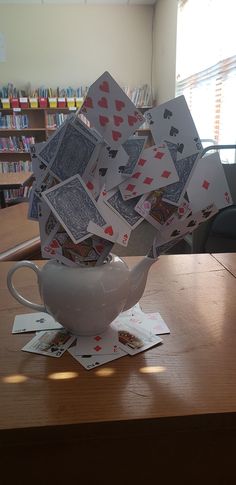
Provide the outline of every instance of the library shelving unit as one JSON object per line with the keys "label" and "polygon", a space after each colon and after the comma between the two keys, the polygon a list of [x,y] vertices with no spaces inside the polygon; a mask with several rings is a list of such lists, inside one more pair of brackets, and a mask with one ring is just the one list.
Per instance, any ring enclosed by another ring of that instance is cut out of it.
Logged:
{"label": "library shelving unit", "polygon": [[[35,143],[46,141],[49,136],[55,131],[58,125],[58,120],[60,116],[62,121],[72,111],[74,111],[78,108],[39,108],[0,108],[0,121],[5,121],[4,126],[0,122],[0,172],[8,172],[24,170],[30,170],[30,157],[29,148],[23,149],[21,144],[21,148],[17,142],[23,137],[34,138]],[[9,189],[5,194],[6,199],[10,202],[16,200],[18,196],[23,198],[23,190],[14,188],[14,192]],[[6,144],[10,138],[15,140],[17,146],[11,146],[9,149],[1,146],[1,139],[6,140]]]}

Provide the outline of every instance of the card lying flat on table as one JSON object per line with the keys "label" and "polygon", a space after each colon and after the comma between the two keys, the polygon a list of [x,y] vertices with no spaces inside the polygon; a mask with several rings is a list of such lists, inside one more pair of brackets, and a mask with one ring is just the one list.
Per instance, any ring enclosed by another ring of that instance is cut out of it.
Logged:
{"label": "card lying flat on table", "polygon": [[116,329],[118,333],[119,343],[120,348],[125,351],[130,355],[134,355],[150,348],[162,342],[162,339],[151,332],[137,326],[137,324],[125,322],[124,319],[118,317],[115,321],[111,323],[112,328]]}
{"label": "card lying flat on table", "polygon": [[30,352],[31,353],[35,353],[58,358],[68,349],[75,339],[77,337],[71,335],[64,330],[53,330],[51,331],[41,332],[38,334],[28,343],[22,348],[22,351]]}
{"label": "card lying flat on table", "polygon": [[119,348],[119,352],[116,353],[112,355],[113,354],[105,355],[76,355],[75,351],[76,347],[77,346],[73,346],[68,349],[68,351],[71,355],[73,357],[87,370],[97,367],[112,361],[118,359],[127,355],[127,353]]}
{"label": "card lying flat on table", "polygon": [[40,313],[35,313],[18,315],[15,317],[13,326],[12,333],[22,333],[31,332],[39,330],[44,330],[42,331],[48,330],[61,329],[62,327],[52,316],[48,314],[43,312],[38,312]]}

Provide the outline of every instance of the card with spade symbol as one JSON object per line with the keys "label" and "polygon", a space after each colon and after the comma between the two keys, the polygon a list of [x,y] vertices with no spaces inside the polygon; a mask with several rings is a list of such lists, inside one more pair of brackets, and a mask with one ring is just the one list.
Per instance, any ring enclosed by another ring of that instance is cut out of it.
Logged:
{"label": "card with spade symbol", "polygon": [[191,212],[185,219],[181,219],[180,221],[172,223],[172,224],[164,229],[161,233],[161,243],[165,243],[175,239],[181,236],[183,237],[186,233],[190,233],[197,228],[199,224],[207,220],[218,212],[217,208],[214,204],[210,204],[212,205],[207,206],[201,210],[193,214]]}
{"label": "card with spade symbol", "polygon": [[12,334],[32,332],[36,331],[55,330],[63,327],[50,315],[46,313],[42,312],[32,313],[17,315],[15,317],[12,330]]}
{"label": "card with spade symbol", "polygon": [[195,169],[187,187],[187,192],[193,212],[200,210],[203,207],[213,202],[219,210],[231,205],[233,203],[223,166],[218,151],[201,159],[199,159]]}
{"label": "card with spade symbol", "polygon": [[123,176],[123,172],[127,164],[129,159],[128,155],[122,146],[118,147],[117,149],[113,149],[109,146],[105,146],[101,151],[98,160],[95,176],[96,178],[103,179],[103,184],[105,184],[106,192],[112,189],[124,181],[126,177]]}
{"label": "card with spade symbol", "polygon": [[144,123],[145,119],[140,112],[108,72],[104,72],[90,87],[80,112],[84,114],[89,121],[110,146],[117,147],[123,143]]}
{"label": "card with spade symbol", "polygon": [[106,228],[107,222],[98,209],[96,203],[83,181],[79,175],[76,175],[72,177],[52,188],[42,193],[43,197],[45,201],[49,206],[74,243],[78,243],[90,236],[88,232],[87,227],[90,221],[91,220],[101,227],[105,226]]}
{"label": "card with spade symbol", "polygon": [[153,108],[145,113],[145,117],[149,124],[154,140],[157,145],[165,141],[169,141],[177,145],[177,160],[191,155],[202,150],[202,145],[196,128],[186,101],[184,96],[182,95],[157,107]]}

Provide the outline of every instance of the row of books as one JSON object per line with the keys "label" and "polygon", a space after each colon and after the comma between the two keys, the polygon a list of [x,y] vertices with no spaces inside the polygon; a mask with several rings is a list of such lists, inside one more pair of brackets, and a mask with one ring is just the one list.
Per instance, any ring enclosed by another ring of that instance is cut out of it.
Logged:
{"label": "row of books", "polygon": [[60,126],[66,120],[68,116],[68,114],[60,113],[54,113],[52,114],[47,114],[46,118],[46,122],[47,128],[56,128]]}
{"label": "row of books", "polygon": [[0,152],[10,151],[15,152],[29,152],[30,150],[30,146],[35,143],[35,139],[34,137],[22,136],[16,137],[18,136],[11,136],[9,137],[1,137],[0,140]]}
{"label": "row of books", "polygon": [[14,162],[4,161],[0,162],[0,173],[7,173],[26,172],[31,172],[32,170],[32,162],[29,160],[22,160],[20,161]]}
{"label": "row of books", "polygon": [[141,87],[137,88],[124,87],[124,90],[127,95],[131,100],[137,107],[151,107],[153,103],[152,94],[150,86],[146,84]]}
{"label": "row of books", "polygon": [[29,126],[29,120],[27,115],[21,115],[13,113],[13,115],[4,115],[0,112],[0,129],[21,129],[28,128]]}
{"label": "row of books", "polygon": [[12,189],[4,190],[4,195],[6,203],[8,203],[17,199],[28,199],[29,197],[30,187],[26,186],[25,187],[21,187],[17,189]]}
{"label": "row of books", "polygon": [[19,89],[14,86],[13,83],[8,83],[7,85],[0,87],[0,98],[11,98],[34,97],[80,97],[84,96],[86,89],[81,86],[77,88],[70,87],[62,87],[58,86],[58,87],[54,89],[49,87],[42,86],[38,88],[32,88],[30,83],[23,89]]}

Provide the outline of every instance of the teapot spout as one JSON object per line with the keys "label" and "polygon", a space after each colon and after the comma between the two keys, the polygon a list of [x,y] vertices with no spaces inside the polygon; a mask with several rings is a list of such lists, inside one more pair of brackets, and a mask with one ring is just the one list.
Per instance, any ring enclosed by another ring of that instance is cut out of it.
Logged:
{"label": "teapot spout", "polygon": [[148,273],[150,268],[152,264],[156,262],[158,258],[154,259],[146,256],[130,271],[130,284],[129,293],[127,297],[126,303],[123,312],[133,307],[141,298],[145,289]]}

